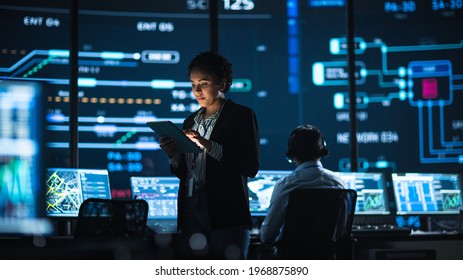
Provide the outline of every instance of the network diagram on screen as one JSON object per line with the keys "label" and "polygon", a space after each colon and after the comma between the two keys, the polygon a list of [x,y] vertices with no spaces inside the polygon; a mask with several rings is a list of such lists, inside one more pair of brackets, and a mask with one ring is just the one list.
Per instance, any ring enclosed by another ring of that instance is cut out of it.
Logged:
{"label": "network diagram on screen", "polygon": [[[374,42],[367,42],[362,38],[355,38],[356,54],[360,58],[356,63],[357,75],[356,83],[361,87],[367,78],[378,79],[378,88],[383,90],[383,94],[377,93],[361,92],[357,93],[357,108],[364,109],[373,103],[389,104],[394,100],[406,101],[412,107],[416,108],[418,119],[417,127],[419,139],[416,144],[419,148],[420,162],[425,163],[451,162],[456,163],[462,163],[462,141],[454,141],[459,138],[458,134],[444,125],[453,121],[446,112],[462,105],[455,101],[454,95],[463,91],[463,72],[454,73],[451,60],[411,60],[405,65],[392,69],[388,68],[388,57],[395,54],[402,55],[407,54],[411,58],[414,52],[427,51],[431,53],[446,50],[452,50],[455,54],[448,57],[457,57],[463,53],[463,40],[458,40],[450,44],[441,44],[406,46],[391,46],[379,39]],[[340,85],[348,83],[345,75],[347,64],[343,61],[338,62],[316,62],[313,66],[313,81],[315,85],[320,86]],[[377,49],[381,67],[369,69],[365,62],[361,60],[362,55],[371,49]],[[333,55],[346,55],[346,40],[342,38],[333,38],[330,42],[330,50]],[[372,132],[365,141],[397,141],[399,136],[382,131],[381,133]],[[349,97],[347,92],[336,92],[333,99],[334,107],[338,109],[344,109],[348,107]],[[389,76],[392,82],[384,82]]]}
{"label": "network diagram on screen", "polygon": [[[154,133],[145,124],[149,121],[170,121],[180,127],[186,117],[200,108],[192,93],[187,71],[188,62],[196,54],[209,48],[208,32],[191,32],[209,28],[207,7],[200,1],[171,0],[152,3],[114,1],[110,7],[88,1],[80,1],[78,61],[79,129],[79,151],[80,165],[107,169],[114,180],[114,189],[127,188],[131,176],[168,176],[170,172],[167,158],[160,148]],[[355,1],[355,37],[357,109],[359,152],[359,171],[366,171],[372,168],[421,171],[459,171],[463,162],[463,121],[460,108],[463,103],[463,36],[457,27],[463,18],[463,7],[459,5],[440,5],[440,1],[365,1]],[[254,109],[258,118],[263,170],[290,170],[284,151],[291,128],[303,123],[313,123],[322,129],[331,154],[324,162],[326,167],[341,171],[350,171],[349,136],[349,103],[345,27],[345,1],[304,1],[292,0],[276,1],[251,0],[245,1],[219,1],[219,49],[234,65],[234,78],[232,88],[227,97]],[[57,7],[55,3],[43,1],[40,8],[8,1],[0,7],[0,30],[8,40],[3,42],[0,63],[1,79],[43,82],[47,98],[47,146],[54,157],[66,157],[69,146],[69,60],[70,56],[69,7],[64,3]],[[181,41],[197,43],[177,44]]]}

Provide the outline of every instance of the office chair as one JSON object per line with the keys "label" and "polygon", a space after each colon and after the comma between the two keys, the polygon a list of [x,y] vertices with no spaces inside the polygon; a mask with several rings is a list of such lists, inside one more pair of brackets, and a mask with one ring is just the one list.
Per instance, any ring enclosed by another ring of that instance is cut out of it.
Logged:
{"label": "office chair", "polygon": [[144,200],[119,200],[91,198],[84,201],[80,206],[75,231],[75,239],[121,239],[143,239],[147,220],[148,210],[148,203]]}
{"label": "office chair", "polygon": [[282,236],[276,246],[276,256],[280,259],[353,259],[353,240],[351,232],[355,209],[357,194],[355,190],[343,189],[302,188],[297,189],[290,193]]}

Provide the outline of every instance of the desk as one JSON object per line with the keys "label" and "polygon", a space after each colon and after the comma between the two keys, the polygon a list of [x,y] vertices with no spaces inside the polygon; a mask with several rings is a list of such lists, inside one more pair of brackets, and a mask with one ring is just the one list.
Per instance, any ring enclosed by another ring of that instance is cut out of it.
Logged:
{"label": "desk", "polygon": [[427,259],[450,260],[463,260],[463,233],[455,233],[451,234],[439,233],[421,233],[419,234],[413,234],[409,236],[365,236],[357,237],[354,249],[354,255],[355,259],[365,260],[370,259]]}
{"label": "desk", "polygon": [[[410,259],[414,260],[425,259],[452,260],[463,260],[463,233],[455,233],[451,234],[439,233],[421,233],[407,236],[401,235],[380,235],[376,234],[357,236],[354,245],[354,259],[361,260],[388,259]],[[251,240],[250,254],[250,258],[261,257],[262,248],[258,238],[254,236]],[[264,258],[269,258],[269,256],[264,256]]]}
{"label": "desk", "polygon": [[93,260],[132,259],[158,259],[156,254],[158,251],[153,241],[137,240],[130,241],[128,240],[75,240],[71,237],[0,237],[0,259],[7,260]]}
{"label": "desk", "polygon": [[71,236],[30,237],[31,236],[15,237],[0,237],[0,260],[36,260],[40,259],[47,260],[111,260],[117,259],[128,260],[167,260],[190,259],[200,259],[205,257],[193,255],[188,251],[188,240],[179,234],[152,234],[148,233],[144,239],[113,239],[109,238],[89,239],[75,239]]}
{"label": "desk", "polygon": [[[162,234],[148,240],[107,240],[99,241],[85,240],[75,240],[71,237],[0,237],[0,259],[7,260],[20,260],[25,259],[29,260],[42,259],[82,260],[89,259],[144,259],[148,260],[155,259],[186,259],[176,247],[179,236]],[[463,233],[456,234],[423,234],[407,236],[357,236],[354,248],[354,257],[359,260],[382,259],[427,259],[450,260],[463,260]],[[254,239],[250,242],[255,245],[258,240]],[[251,246],[250,251],[252,259],[253,248]]]}

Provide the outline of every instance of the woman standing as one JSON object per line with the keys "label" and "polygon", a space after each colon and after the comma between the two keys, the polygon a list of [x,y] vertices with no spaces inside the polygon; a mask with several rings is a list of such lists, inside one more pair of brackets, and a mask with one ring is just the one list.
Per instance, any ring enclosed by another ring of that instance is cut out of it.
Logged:
{"label": "woman standing", "polygon": [[197,154],[176,152],[175,141],[168,138],[161,138],[160,145],[170,158],[171,172],[181,179],[178,200],[178,230],[186,239],[193,256],[223,259],[246,259],[249,242],[249,231],[251,223],[247,185],[247,177],[254,177],[259,169],[259,142],[257,121],[253,110],[225,98],[225,94],[229,91],[232,81],[232,66],[224,57],[212,52],[203,52],[196,56],[190,63],[188,70],[193,93],[201,108],[184,120],[183,127],[185,135],[202,148],[202,152]]}

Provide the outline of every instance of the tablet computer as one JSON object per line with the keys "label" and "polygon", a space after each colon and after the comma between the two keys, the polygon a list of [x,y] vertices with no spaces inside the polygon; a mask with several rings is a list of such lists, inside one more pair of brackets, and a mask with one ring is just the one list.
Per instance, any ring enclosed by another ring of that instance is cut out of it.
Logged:
{"label": "tablet computer", "polygon": [[150,121],[146,123],[159,137],[168,137],[176,140],[177,144],[177,151],[184,153],[198,153],[202,152],[201,148],[192,141],[174,124],[170,121]]}

